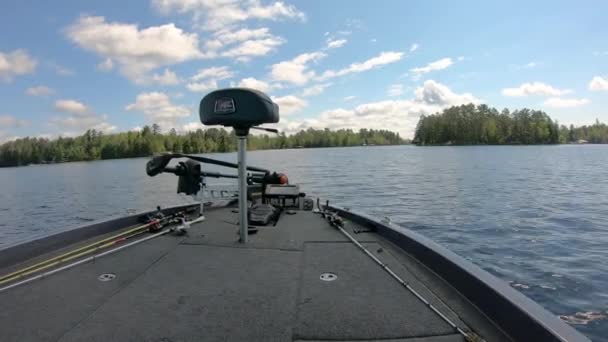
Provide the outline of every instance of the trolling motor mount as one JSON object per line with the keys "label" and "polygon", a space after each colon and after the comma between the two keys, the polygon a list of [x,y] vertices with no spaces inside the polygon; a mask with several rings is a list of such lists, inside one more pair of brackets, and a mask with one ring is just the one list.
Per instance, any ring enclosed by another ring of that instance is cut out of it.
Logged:
{"label": "trolling motor mount", "polygon": [[201,122],[206,125],[221,125],[233,128],[238,139],[238,164],[239,186],[239,211],[240,233],[240,242],[246,243],[248,239],[248,217],[246,159],[246,141],[250,128],[267,123],[277,123],[279,119],[279,107],[265,94],[256,90],[244,88],[229,88],[211,92],[201,100],[199,111]]}

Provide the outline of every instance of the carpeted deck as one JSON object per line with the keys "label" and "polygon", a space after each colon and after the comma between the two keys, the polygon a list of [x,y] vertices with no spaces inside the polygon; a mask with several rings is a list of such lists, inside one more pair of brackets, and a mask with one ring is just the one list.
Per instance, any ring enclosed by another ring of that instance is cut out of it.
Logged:
{"label": "carpeted deck", "polygon": [[[237,214],[229,208],[208,211],[206,221],[191,228],[188,237],[166,236],[148,241],[103,258],[0,293],[0,341],[266,341],[390,341],[447,342],[464,340],[452,328],[319,216],[311,212],[297,211],[295,215],[282,215],[276,227],[261,227],[246,246],[237,242]],[[406,254],[372,232],[353,235],[461,328],[474,331],[489,341],[507,340],[488,320],[448,285]],[[97,279],[101,273],[115,273],[116,279],[103,283]],[[322,281],[319,276],[327,271],[338,276],[335,281]],[[357,228],[348,222],[347,229]]]}

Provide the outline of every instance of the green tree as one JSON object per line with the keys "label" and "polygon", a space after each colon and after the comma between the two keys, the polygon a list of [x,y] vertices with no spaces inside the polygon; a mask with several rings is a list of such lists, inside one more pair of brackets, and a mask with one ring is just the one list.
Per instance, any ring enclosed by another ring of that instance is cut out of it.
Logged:
{"label": "green tree", "polygon": [[553,121],[547,114],[541,111],[526,109],[517,110],[510,112],[506,109],[499,111],[486,105],[477,105],[469,104],[447,108],[440,113],[420,117],[415,133],[414,142],[419,145],[448,144],[551,144],[560,143],[560,132],[558,123]]}

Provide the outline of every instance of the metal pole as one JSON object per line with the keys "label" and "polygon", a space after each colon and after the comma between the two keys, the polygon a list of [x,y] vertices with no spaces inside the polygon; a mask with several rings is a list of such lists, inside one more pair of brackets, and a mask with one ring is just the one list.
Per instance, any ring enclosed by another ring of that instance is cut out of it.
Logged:
{"label": "metal pole", "polygon": [[247,186],[246,153],[246,148],[247,136],[238,136],[238,162],[239,196],[239,211],[240,233],[240,243],[247,243],[248,239],[248,226],[247,203]]}

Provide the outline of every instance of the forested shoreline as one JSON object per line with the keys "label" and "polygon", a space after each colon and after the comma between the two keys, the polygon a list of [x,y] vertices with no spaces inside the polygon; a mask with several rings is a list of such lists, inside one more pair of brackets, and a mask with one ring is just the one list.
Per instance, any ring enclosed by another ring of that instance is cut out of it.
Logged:
{"label": "forested shoreline", "polygon": [[499,111],[486,105],[467,104],[469,105],[453,106],[433,115],[421,116],[417,125],[413,142],[418,145],[516,145],[583,143],[603,144],[608,143],[608,126],[596,120],[594,124],[589,126],[585,125],[578,127],[561,125],[544,112],[539,110],[523,109],[511,111],[507,109]]}
{"label": "forested shoreline", "polygon": [[[505,109],[501,111],[486,105],[470,104],[450,107],[438,113],[421,116],[416,128],[413,143],[419,146],[430,145],[514,145],[579,143],[608,144],[608,126],[596,120],[595,124],[577,127],[560,125],[545,112],[526,108],[512,111]],[[37,138],[23,138],[0,144],[0,166],[18,166],[23,165],[140,157],[149,156],[157,152],[200,153],[229,152],[236,151],[236,138],[233,131],[220,128],[199,129],[180,135],[173,129],[165,133],[155,124],[138,131],[110,134],[90,129],[78,137],[60,137],[55,139]],[[363,129],[356,131],[349,129],[334,130],[309,128],[292,135],[250,135],[247,149],[254,150],[296,148],[337,147],[368,145],[396,145],[410,143],[397,133],[386,130]]]}
{"label": "forested shoreline", "polygon": [[[146,126],[140,131],[111,134],[104,134],[100,131],[90,130],[78,137],[60,137],[56,139],[34,138],[23,138],[8,142],[0,146],[0,166],[18,166],[22,165],[127,158],[149,156],[157,152],[200,153],[231,152],[237,150],[237,140],[234,132],[219,128],[201,129],[183,134],[179,134],[173,129],[163,134],[160,126],[156,125]],[[406,143],[397,133],[386,130],[363,129],[356,131],[349,129],[331,130],[310,128],[291,135],[250,135],[248,141],[248,150],[299,148],[356,146],[363,145],[394,145]]]}

